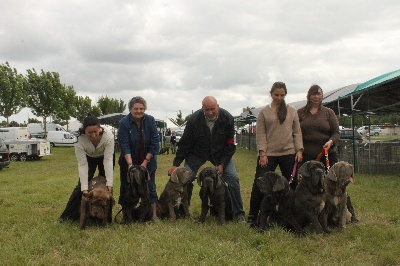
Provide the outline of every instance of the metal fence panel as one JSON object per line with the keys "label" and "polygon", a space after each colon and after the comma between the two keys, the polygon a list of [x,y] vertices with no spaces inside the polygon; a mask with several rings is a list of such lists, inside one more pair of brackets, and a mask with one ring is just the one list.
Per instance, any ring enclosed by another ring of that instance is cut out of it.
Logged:
{"label": "metal fence panel", "polygon": [[[380,173],[393,175],[400,174],[400,141],[388,141],[365,143],[360,143],[349,140],[340,140],[340,144],[338,149],[339,153],[339,160],[348,162],[354,164],[355,168],[355,172],[360,173],[376,174]],[[246,149],[257,151],[255,134],[237,134],[236,139],[237,145]]]}

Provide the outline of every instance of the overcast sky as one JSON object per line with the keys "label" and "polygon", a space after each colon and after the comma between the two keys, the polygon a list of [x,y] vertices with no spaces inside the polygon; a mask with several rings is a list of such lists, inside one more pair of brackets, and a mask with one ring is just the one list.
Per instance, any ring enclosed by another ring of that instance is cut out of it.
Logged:
{"label": "overcast sky", "polygon": [[[269,91],[274,81],[284,81],[288,87],[287,103],[303,100],[310,85],[319,84],[325,92],[356,83],[360,83],[385,73],[399,69],[400,55],[400,0],[363,1],[334,0],[280,1],[256,0],[251,1],[225,0],[204,0],[200,1],[180,0],[107,1],[101,0],[36,1],[26,0],[0,0],[0,63],[7,62],[25,76],[27,68],[59,73],[63,84],[73,86],[78,95],[90,97],[94,105],[99,96],[107,96],[128,102],[133,96],[142,95],[148,102],[148,113],[173,125],[168,118],[175,118],[179,109],[184,116],[200,108],[202,99],[209,94],[215,96],[219,104],[233,115],[239,115],[244,107],[259,107],[270,103]],[[28,111],[24,110],[18,115],[13,115],[9,120],[27,121]]]}

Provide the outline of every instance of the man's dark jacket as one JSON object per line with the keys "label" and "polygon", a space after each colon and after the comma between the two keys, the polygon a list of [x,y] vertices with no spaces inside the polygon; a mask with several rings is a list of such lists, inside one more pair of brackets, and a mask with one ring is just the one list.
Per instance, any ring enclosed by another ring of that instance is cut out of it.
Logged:
{"label": "man's dark jacket", "polygon": [[192,114],[187,123],[183,135],[179,141],[176,156],[173,162],[173,166],[179,166],[184,159],[190,168],[197,168],[204,164],[208,160],[215,165],[222,165],[226,166],[232,157],[236,150],[234,139],[235,130],[234,129],[234,120],[231,114],[227,111],[219,107],[218,119],[216,120],[211,134],[210,130],[206,123],[206,119],[202,109],[199,110]]}

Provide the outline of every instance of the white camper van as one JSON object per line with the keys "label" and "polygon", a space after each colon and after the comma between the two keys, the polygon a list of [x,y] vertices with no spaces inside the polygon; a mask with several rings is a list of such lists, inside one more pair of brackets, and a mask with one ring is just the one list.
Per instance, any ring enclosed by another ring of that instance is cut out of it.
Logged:
{"label": "white camper van", "polygon": [[[45,132],[44,127],[44,125],[40,123],[30,123],[27,125],[30,133],[32,134]],[[61,125],[52,123],[46,123],[46,131],[66,131]]]}
{"label": "white camper van", "polygon": [[25,140],[30,138],[30,133],[27,127],[7,127],[3,128],[0,128],[0,138],[4,140],[4,141],[9,140],[21,140],[25,139]]}
{"label": "white camper van", "polygon": [[72,134],[70,132],[62,131],[48,131],[47,134],[47,139],[50,143],[51,147],[62,146],[73,146],[75,145],[73,144],[77,142],[77,138]]}

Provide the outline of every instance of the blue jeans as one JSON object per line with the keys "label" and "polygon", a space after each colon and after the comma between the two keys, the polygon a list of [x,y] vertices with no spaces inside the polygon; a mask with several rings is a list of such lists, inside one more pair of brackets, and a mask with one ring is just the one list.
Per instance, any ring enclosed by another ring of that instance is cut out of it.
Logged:
{"label": "blue jeans", "polygon": [[[232,158],[226,166],[225,165],[224,171],[222,177],[223,181],[227,183],[231,199],[233,215],[237,218],[244,217],[243,203],[240,190],[239,178]],[[188,196],[189,204],[190,206],[190,201],[194,185],[192,184],[196,179],[197,171],[198,173],[199,168],[195,169],[195,168],[192,169],[189,165],[185,163],[184,165],[192,174],[192,179],[188,186]]]}

